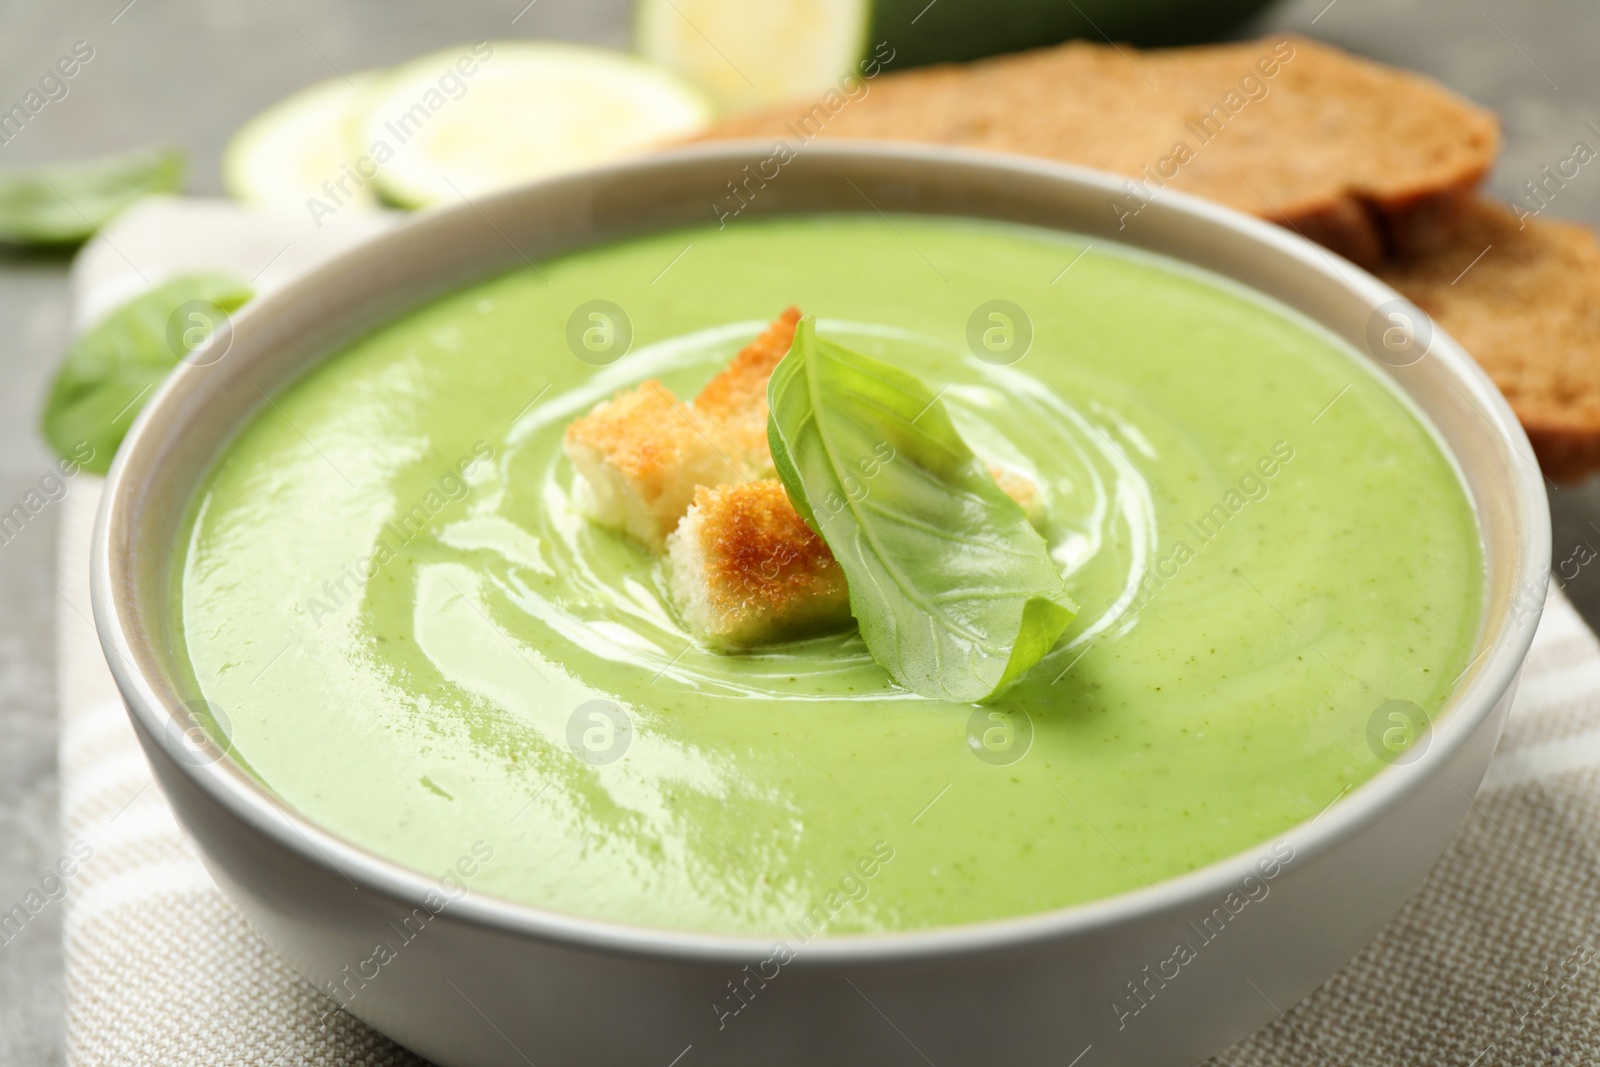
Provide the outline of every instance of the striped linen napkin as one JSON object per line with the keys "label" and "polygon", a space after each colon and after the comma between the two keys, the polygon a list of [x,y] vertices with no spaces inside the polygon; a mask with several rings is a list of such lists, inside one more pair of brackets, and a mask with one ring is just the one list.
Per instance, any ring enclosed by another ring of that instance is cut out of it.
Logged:
{"label": "striped linen napkin", "polygon": [[[1552,591],[1504,737],[1481,792],[1444,857],[1398,916],[1343,970],[1272,1024],[1211,1061],[1228,1067],[1274,1067],[1309,1064],[1527,1065],[1600,1060],[1600,799],[1600,645],[1559,591]],[[80,473],[61,502],[59,672],[64,880],[68,1062],[73,1067],[210,1067],[214,1065],[396,1065],[422,1062],[347,1015],[277,959],[214,886],[151,779],[107,670],[90,621],[86,555],[101,483]],[[168,200],[138,207],[84,251],[75,269],[80,327],[135,291],[179,269],[230,268],[269,289],[319,257],[387,223],[380,218],[351,216],[342,227],[310,231],[302,220],[262,217],[216,203]]]}
{"label": "striped linen napkin", "polygon": [[[154,783],[92,629],[88,581],[89,546],[103,481],[86,473],[69,480],[62,513],[57,584],[65,602],[58,611],[58,682],[61,713],[60,758],[64,858],[73,861],[63,900],[67,1014],[67,1057],[70,1067],[189,1067],[371,1064],[395,1067],[423,1062],[348,1015],[278,959],[218,891]],[[143,289],[183,271],[219,269],[249,280],[259,292],[270,291],[327,256],[391,224],[389,215],[349,212],[315,226],[306,214],[263,215],[223,202],[167,198],[144,202],[127,213],[83,251],[74,266],[75,324],[80,330]]]}

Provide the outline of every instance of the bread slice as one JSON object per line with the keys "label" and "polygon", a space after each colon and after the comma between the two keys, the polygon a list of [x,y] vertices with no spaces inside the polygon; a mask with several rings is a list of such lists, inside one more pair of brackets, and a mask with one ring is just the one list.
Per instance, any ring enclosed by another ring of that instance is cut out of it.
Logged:
{"label": "bread slice", "polygon": [[742,469],[719,449],[694,414],[657,380],[649,380],[600,404],[565,428],[564,448],[577,473],[574,505],[599,524],[625,532],[657,551],[690,505],[697,487],[744,478]]}
{"label": "bread slice", "polygon": [[768,479],[699,489],[686,515],[668,540],[669,583],[681,614],[694,637],[715,648],[739,648],[795,639],[852,625],[847,586],[843,573],[824,541],[804,524],[779,480]]}
{"label": "bread slice", "polygon": [[[1107,208],[1125,223],[1166,187],[1206,197],[1296,230],[1366,266],[1375,265],[1392,253],[1424,251],[1465,207],[1495,159],[1500,141],[1496,117],[1425,78],[1357,58],[1328,45],[1297,37],[1274,37],[1251,42],[1143,52],[1124,47],[1080,42],[968,64],[923,68],[867,80],[864,94],[804,101],[727,118],[700,139],[760,136],[784,140],[793,151],[815,138],[870,138],[935,143],[1024,154],[1080,164],[1129,176],[1128,195]],[[730,192],[728,211],[743,207]]]}
{"label": "bread slice", "polygon": [[1475,193],[1499,149],[1495,117],[1422,77],[1381,66],[1308,39],[1290,37],[1150,52],[1082,42],[965,65],[928,68],[879,77],[853,100],[805,102],[733,116],[706,132],[705,139],[758,136],[782,139],[793,150],[817,137],[870,138],[937,143],[1026,154],[1090,166],[1129,176],[1129,197],[1109,207],[1127,225],[1144,203],[1170,187],[1218,201],[1293,229],[1375,271],[1429,313],[1485,367],[1521,420],[1548,476],[1568,482],[1600,470],[1600,244],[1586,227],[1518,217]]}
{"label": "bread slice", "polygon": [[1450,234],[1446,244],[1427,255],[1403,260],[1379,269],[1378,275],[1412,300],[1479,362],[1508,400],[1525,429],[1547,476],[1570,482],[1600,469],[1600,243],[1591,229],[1569,223],[1524,219],[1494,202],[1476,201]]}
{"label": "bread slice", "polygon": [[801,316],[799,309],[791,305],[756,340],[742,350],[727,367],[708,382],[694,401],[695,412],[711,427],[711,434],[723,451],[741,463],[751,478],[775,477],[767,436],[768,411],[767,386],[772,371],[787,353],[792,343],[796,324]]}

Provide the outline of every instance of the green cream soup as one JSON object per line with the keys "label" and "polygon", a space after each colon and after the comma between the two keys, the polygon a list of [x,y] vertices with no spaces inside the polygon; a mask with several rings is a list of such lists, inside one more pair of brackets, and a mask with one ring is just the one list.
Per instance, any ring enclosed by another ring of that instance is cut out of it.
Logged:
{"label": "green cream soup", "polygon": [[[566,913],[644,925],[744,934],[812,934],[916,929],[1020,915],[1129,891],[1247,849],[1310,817],[1384,766],[1398,708],[1438,714],[1468,659],[1482,610],[1480,537],[1455,469],[1411,410],[1338,341],[1262,297],[1178,264],[1042,229],[915,217],[839,216],[763,221],[661,234],[544,261],[450,295],[383,327],[307,373],[241,429],[196,501],[175,595],[197,695],[215,708],[237,758],[288,804],[343,838],[433,875],[469,857],[473,890]],[[560,447],[564,425],[616,391],[655,377],[686,399],[789,303],[817,316],[819,333],[915,373],[941,397],[978,453],[1031,475],[1045,497],[1049,546],[1082,610],[1054,650],[991,706],[944,704],[897,689],[852,632],[727,656],[695,646],[670,604],[661,560],[573,511],[574,474]],[[599,299],[627,314],[590,317]]]}

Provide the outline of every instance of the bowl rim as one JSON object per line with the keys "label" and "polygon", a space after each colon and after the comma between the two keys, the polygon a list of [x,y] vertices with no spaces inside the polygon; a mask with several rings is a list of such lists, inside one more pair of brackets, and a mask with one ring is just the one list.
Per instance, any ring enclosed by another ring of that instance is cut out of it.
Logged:
{"label": "bowl rim", "polygon": [[[1432,728],[1426,754],[1408,765],[1392,765],[1337,796],[1322,812],[1246,849],[1184,874],[1106,897],[1039,912],[927,929],[818,936],[804,943],[787,966],[815,967],[902,962],[980,953],[1090,934],[1217,899],[1243,882],[1272,844],[1292,838],[1295,860],[1312,860],[1354,837],[1439,773],[1491,714],[1514,683],[1537,628],[1550,572],[1548,503],[1531,445],[1505,399],[1458,343],[1436,327],[1427,355],[1444,365],[1454,386],[1524,462],[1506,464],[1525,533],[1511,564],[1531,607],[1515,626],[1503,626],[1470,666]],[[107,662],[150,760],[160,759],[232,815],[310,864],[405,907],[421,907],[439,880],[327,831],[289,806],[229,757],[199,764],[174,758],[158,743],[173,715],[142,671],[135,668],[135,643],[127,626],[131,585],[109,542],[112,522],[136,526],[140,487],[128,473],[163,438],[166,410],[198,367],[181,363],[136,419],[110,469],[95,526],[91,565],[92,610]],[[610,954],[704,964],[738,964],[765,957],[784,936],[733,934],[635,925],[559,912],[469,889],[438,913],[486,931]],[[428,211],[341,252],[234,314],[235,334],[316,291],[357,253],[412,241],[431,228],[453,228],[541,192],[676,165],[728,164],[731,172],[772,152],[768,141],[750,139],[687,147],[530,183]],[[1404,297],[1369,273],[1295,233],[1230,208],[1168,188],[1159,195],[1164,209],[1309,269],[1374,307]],[[805,155],[845,164],[890,161],[932,167],[977,168],[1080,187],[1110,198],[1126,196],[1125,177],[1070,164],[987,151],[882,141],[806,145]],[[1484,630],[1498,617],[1485,592]],[[1457,463],[1460,459],[1434,429],[1442,449]],[[305,366],[334,354],[322,346]]]}

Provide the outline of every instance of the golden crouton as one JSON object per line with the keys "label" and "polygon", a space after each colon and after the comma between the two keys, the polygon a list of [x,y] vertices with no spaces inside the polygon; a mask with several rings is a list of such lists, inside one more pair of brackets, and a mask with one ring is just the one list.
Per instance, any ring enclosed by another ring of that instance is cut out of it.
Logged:
{"label": "golden crouton", "polygon": [[710,434],[725,452],[743,464],[752,478],[772,477],[774,473],[767,438],[768,409],[767,386],[772,371],[788,352],[801,312],[791,305],[756,340],[742,350],[727,367],[708,382],[694,402],[695,413],[706,420]]}
{"label": "golden crouton", "polygon": [[[736,648],[783,641],[844,628],[852,624],[846,579],[825,542],[802,521],[779,480],[768,479],[697,490],[692,506],[667,540],[670,589],[682,616],[695,638],[715,647]],[[1000,488],[1019,502],[1036,526],[1044,517],[1035,485],[1023,475],[996,467],[990,467]]]}
{"label": "golden crouton", "polygon": [[[566,428],[565,449],[578,475],[574,504],[597,523],[626,532],[658,552],[694,502],[698,511],[692,528],[672,551],[672,586],[691,629],[708,642],[732,645],[762,643],[849,623],[844,580],[825,545],[802,523],[777,481],[750,482],[775,476],[767,436],[767,385],[772,371],[787,353],[801,312],[791,306],[706,385],[692,404],[686,405],[655,379],[600,404]],[[1024,475],[992,464],[988,469],[1000,487],[1022,505],[1031,522],[1039,526],[1044,515],[1036,486]]]}
{"label": "golden crouton", "polygon": [[1026,476],[1016,471],[993,464],[988,464],[988,471],[1000,489],[1021,506],[1027,519],[1034,527],[1042,529],[1045,516],[1044,508],[1036,484]]}
{"label": "golden crouton", "polygon": [[844,628],[852,624],[845,577],[825,543],[807,527],[792,505],[780,481],[770,479],[697,490],[692,506],[667,542],[671,588],[683,618],[696,638],[718,648],[748,647]]}
{"label": "golden crouton", "polygon": [[579,477],[574,495],[577,508],[601,525],[624,531],[658,551],[691,503],[697,486],[741,480],[743,472],[709,437],[697,416],[659,382],[653,379],[600,404],[565,429],[564,447]]}

